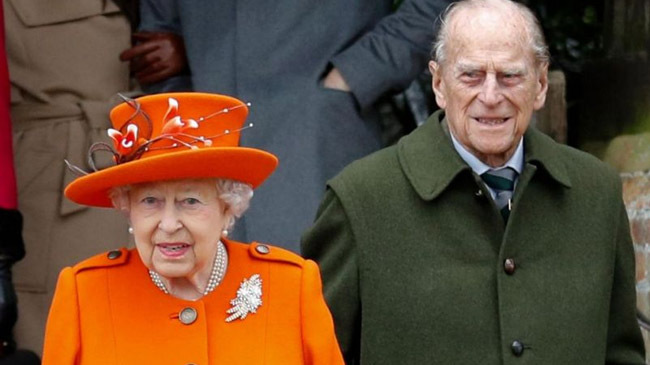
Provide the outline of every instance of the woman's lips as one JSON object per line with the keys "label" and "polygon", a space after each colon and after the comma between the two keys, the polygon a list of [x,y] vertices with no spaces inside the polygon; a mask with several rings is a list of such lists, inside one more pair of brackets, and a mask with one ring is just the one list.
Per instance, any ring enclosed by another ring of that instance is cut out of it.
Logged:
{"label": "woman's lips", "polygon": [[164,256],[171,257],[178,257],[183,255],[190,249],[191,245],[183,243],[160,243],[155,245]]}

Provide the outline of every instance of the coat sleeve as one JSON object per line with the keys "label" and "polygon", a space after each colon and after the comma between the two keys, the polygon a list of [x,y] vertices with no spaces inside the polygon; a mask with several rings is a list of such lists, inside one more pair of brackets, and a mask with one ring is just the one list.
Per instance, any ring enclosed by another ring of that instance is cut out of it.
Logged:
{"label": "coat sleeve", "polygon": [[172,32],[177,34],[181,34],[181,29],[180,22],[177,10],[177,5],[176,0],[142,0],[139,2],[140,12],[140,20],[139,29],[143,31],[161,31]]}
{"label": "coat sleeve", "polygon": [[629,229],[629,224],[625,208],[621,202],[616,247],[616,254],[613,285],[611,298],[607,345],[606,364],[645,364],[645,355],[644,344],[636,318],[635,261],[632,241]]}
{"label": "coat sleeve", "polygon": [[303,343],[304,348],[305,364],[316,365],[332,365],[343,364],[343,360],[334,331],[334,327],[331,315],[323,298],[321,280],[318,267],[312,260],[306,260],[303,269],[303,273],[301,293],[301,307]]}
{"label": "coat sleeve", "polygon": [[345,212],[341,203],[333,191],[328,189],[319,209],[315,223],[305,234],[302,239],[302,253],[306,258],[315,260],[319,264],[323,280],[323,291],[333,317],[335,330],[343,355],[346,365],[359,364],[360,334],[360,323],[361,319],[357,254],[353,234]]}
{"label": "coat sleeve", "polygon": [[[182,29],[178,9],[179,3],[175,0],[139,0],[140,21],[139,28],[140,31],[162,32],[169,32],[182,35]],[[141,85],[143,90],[149,94],[165,92],[184,91],[192,91],[192,84],[190,75],[183,73],[178,75],[172,76],[163,81],[151,84]]]}
{"label": "coat sleeve", "polygon": [[78,355],[80,351],[80,339],[79,310],[77,296],[77,291],[74,272],[72,268],[68,267],[63,269],[59,277],[49,314],[45,334],[42,365],[72,365],[78,363]]}
{"label": "coat sleeve", "polygon": [[434,25],[438,16],[442,13],[451,1],[447,0],[404,0],[396,12],[382,19],[377,25],[349,47],[333,57],[330,61],[341,73],[362,108],[370,106],[383,94],[392,89],[403,89],[420,73],[424,71],[434,36]]}

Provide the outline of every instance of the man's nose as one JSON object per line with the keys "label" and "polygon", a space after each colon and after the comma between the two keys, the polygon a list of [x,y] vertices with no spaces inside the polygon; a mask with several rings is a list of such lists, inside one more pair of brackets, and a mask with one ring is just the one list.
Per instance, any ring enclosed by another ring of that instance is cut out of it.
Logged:
{"label": "man's nose", "polygon": [[488,73],[485,79],[481,90],[479,94],[479,100],[483,103],[488,106],[494,106],[501,102],[503,98],[501,87],[498,82],[496,75],[491,73]]}
{"label": "man's nose", "polygon": [[161,230],[167,233],[173,233],[180,229],[182,226],[181,220],[176,208],[173,204],[167,204],[164,210],[160,221],[158,227]]}

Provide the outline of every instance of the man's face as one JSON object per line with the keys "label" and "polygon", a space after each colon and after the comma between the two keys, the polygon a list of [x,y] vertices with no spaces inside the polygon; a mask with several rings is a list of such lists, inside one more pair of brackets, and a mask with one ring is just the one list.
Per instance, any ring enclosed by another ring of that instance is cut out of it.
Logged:
{"label": "man's face", "polygon": [[450,129],[458,141],[468,150],[488,165],[501,166],[511,157],[529,124],[533,111],[543,106],[547,89],[547,65],[536,65],[531,45],[524,39],[525,29],[523,21],[518,18],[483,9],[465,9],[454,16],[449,25],[446,59],[442,65],[432,61],[429,65],[433,78],[432,83],[438,105],[445,110]]}

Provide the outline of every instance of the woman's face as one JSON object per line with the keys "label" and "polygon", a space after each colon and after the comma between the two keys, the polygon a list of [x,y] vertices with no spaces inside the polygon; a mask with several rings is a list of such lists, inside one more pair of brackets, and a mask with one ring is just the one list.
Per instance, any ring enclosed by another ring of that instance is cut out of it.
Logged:
{"label": "woman's face", "polygon": [[198,273],[210,271],[218,242],[222,231],[228,223],[229,219],[224,205],[219,198],[215,182],[211,180],[178,180],[133,185],[129,192],[130,210],[130,219],[137,249],[145,265],[166,278],[190,277]]}

